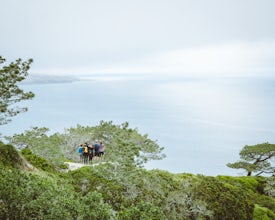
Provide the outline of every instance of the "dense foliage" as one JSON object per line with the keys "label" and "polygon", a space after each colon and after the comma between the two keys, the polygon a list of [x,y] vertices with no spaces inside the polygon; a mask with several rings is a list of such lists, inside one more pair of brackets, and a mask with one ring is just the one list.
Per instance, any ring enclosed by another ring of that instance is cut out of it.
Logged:
{"label": "dense foliage", "polygon": [[32,151],[28,148],[24,148],[21,152],[21,153],[31,164],[37,168],[42,170],[44,171],[51,172],[55,172],[56,170],[54,165],[44,158],[38,156],[32,153]]}
{"label": "dense foliage", "polygon": [[11,63],[6,66],[2,66],[6,59],[0,56],[0,125],[8,123],[11,119],[11,118],[20,113],[27,111],[27,107],[21,107],[15,106],[16,103],[33,98],[34,94],[31,92],[25,92],[19,88],[18,83],[22,81],[27,77],[29,68],[32,62],[32,58],[25,62],[20,59],[18,59],[14,62]]}
{"label": "dense foliage", "polygon": [[58,165],[64,162],[65,160],[63,150],[63,141],[59,135],[58,134],[50,135],[46,135],[49,131],[49,129],[44,127],[40,128],[36,127],[34,127],[30,130],[26,130],[23,134],[16,134],[11,137],[6,137],[6,139],[18,149],[21,149],[28,148],[33,154],[46,159],[52,162],[53,164]]}
{"label": "dense foliage", "polygon": [[[156,170],[148,171],[137,166],[109,162],[105,161],[94,166],[87,166],[73,171],[63,172],[58,169],[52,170],[52,163],[44,158],[40,158],[31,153],[31,149],[26,148],[19,153],[13,146],[0,143],[1,162],[0,167],[0,219],[116,219],[120,220],[129,219],[143,220],[180,219],[214,219],[275,219],[275,199],[269,194],[268,183],[271,179],[263,177],[234,177],[224,176],[210,177],[201,175],[183,174],[172,174],[166,171]],[[37,169],[24,169],[24,164],[30,162]]]}
{"label": "dense foliage", "polygon": [[270,210],[264,207],[260,207],[259,205],[255,205],[255,208],[253,214],[253,220],[266,220],[273,219],[271,220],[275,219],[275,213]]}
{"label": "dense foliage", "polygon": [[3,144],[0,140],[0,165],[4,166],[7,168],[19,168],[22,166],[23,162],[22,157],[21,159],[20,155],[16,149],[11,145],[7,145]]}
{"label": "dense foliage", "polygon": [[139,134],[138,130],[129,128],[128,122],[120,125],[115,125],[111,122],[105,122],[101,121],[99,125],[91,127],[89,126],[84,127],[79,125],[75,128],[66,129],[64,134],[56,133],[52,135],[48,135],[49,129],[47,128],[42,128],[34,127],[30,130],[26,131],[22,134],[16,134],[11,137],[5,137],[8,141],[19,149],[27,147],[35,154],[41,157],[43,157],[51,161],[55,164],[63,163],[66,160],[71,160],[76,161],[79,157],[77,151],[79,145],[85,142],[91,144],[97,141],[102,141],[106,147],[106,152],[105,161],[116,162],[123,166],[129,167],[130,166],[137,166],[141,167],[148,161],[161,159],[165,157],[165,155],[161,153],[164,147],[160,147],[156,142],[149,139],[147,134],[143,135]]}
{"label": "dense foliage", "polygon": [[[110,219],[110,206],[104,202],[100,194],[93,192],[83,196],[76,193],[67,185],[57,184],[56,181],[49,178],[43,178],[37,175],[25,173],[21,171],[15,170],[9,171],[1,170],[0,175],[1,179],[0,184],[0,218],[3,219],[99,219],[97,220],[106,219]],[[98,207],[93,211],[90,207]]]}

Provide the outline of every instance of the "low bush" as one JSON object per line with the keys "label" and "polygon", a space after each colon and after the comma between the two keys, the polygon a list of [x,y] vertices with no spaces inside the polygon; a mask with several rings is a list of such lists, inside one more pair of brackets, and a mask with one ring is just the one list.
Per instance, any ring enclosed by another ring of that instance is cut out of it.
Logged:
{"label": "low bush", "polygon": [[267,208],[259,206],[260,205],[255,205],[254,211],[253,214],[253,220],[275,220],[275,216],[274,212],[273,212]]}
{"label": "low bush", "polygon": [[9,168],[21,168],[23,163],[23,159],[21,158],[19,153],[17,149],[13,148],[15,147],[9,144],[7,145],[3,143],[0,140],[0,164],[2,167]]}
{"label": "low bush", "polygon": [[39,169],[43,170],[44,171],[51,172],[51,173],[56,171],[56,170],[53,164],[44,158],[38,156],[32,153],[32,151],[28,148],[24,148],[21,152],[21,153],[25,158],[26,159],[34,166]]}

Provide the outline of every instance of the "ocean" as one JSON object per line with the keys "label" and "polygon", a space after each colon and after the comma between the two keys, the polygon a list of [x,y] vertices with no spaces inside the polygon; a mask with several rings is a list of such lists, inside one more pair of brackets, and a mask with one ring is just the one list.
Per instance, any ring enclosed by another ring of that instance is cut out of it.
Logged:
{"label": "ocean", "polygon": [[26,91],[32,91],[37,95],[33,100],[22,103],[30,110],[13,118],[12,122],[0,128],[1,135],[10,135],[23,132],[31,127],[48,127],[51,132],[63,132],[65,128],[74,127],[78,124],[92,126],[98,125],[99,121],[113,121],[116,125],[128,121],[131,128],[137,128],[141,134],[148,134],[150,139],[156,140],[159,145],[165,148],[164,152],[167,156],[164,160],[148,162],[146,169],[157,169],[166,170],[173,173],[188,173],[208,175],[245,175],[245,171],[228,168],[226,164],[230,162],[236,162],[239,158],[239,151],[246,145],[252,145],[265,142],[275,143],[275,128],[274,124],[275,118],[275,77],[189,77],[165,75],[137,75],[133,76],[117,75],[111,76],[95,75],[91,76],[81,76],[79,80],[68,82],[34,82],[20,85]]}

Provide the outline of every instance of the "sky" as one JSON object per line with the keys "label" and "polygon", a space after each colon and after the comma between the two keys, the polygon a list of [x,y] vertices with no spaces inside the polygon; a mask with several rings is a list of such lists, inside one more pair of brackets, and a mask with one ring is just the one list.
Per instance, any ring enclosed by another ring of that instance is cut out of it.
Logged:
{"label": "sky", "polygon": [[169,74],[173,73],[193,75],[272,75],[275,71],[275,0],[269,0],[111,0],[13,0],[0,0],[0,25],[1,29],[0,40],[0,54],[10,62],[20,57],[25,60],[32,57],[34,61],[30,74],[77,75],[109,73],[142,73]]}

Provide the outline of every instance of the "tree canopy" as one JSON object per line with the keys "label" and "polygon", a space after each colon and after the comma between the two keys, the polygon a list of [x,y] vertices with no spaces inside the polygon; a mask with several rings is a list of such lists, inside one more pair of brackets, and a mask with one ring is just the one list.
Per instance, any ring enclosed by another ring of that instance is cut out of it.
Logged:
{"label": "tree canopy", "polygon": [[14,62],[12,62],[6,66],[3,66],[5,59],[0,55],[0,125],[6,124],[12,120],[10,119],[20,113],[27,111],[27,107],[23,107],[15,106],[15,104],[24,100],[32,99],[34,97],[34,93],[30,92],[25,92],[19,88],[18,83],[24,80],[27,76],[30,65],[33,61],[31,58],[27,61],[23,61],[20,59],[18,59]]}
{"label": "tree canopy", "polygon": [[112,121],[106,122],[102,121],[96,126],[85,126],[77,125],[77,127],[66,128],[64,133],[55,133],[48,136],[49,128],[42,128],[34,127],[30,130],[28,130],[21,134],[15,134],[10,137],[5,137],[8,141],[19,149],[27,147],[35,154],[46,158],[55,164],[62,163],[66,160],[78,161],[79,157],[77,151],[79,145],[86,142],[92,144],[98,141],[102,141],[106,147],[105,161],[116,162],[120,164],[120,166],[135,166],[142,167],[148,160],[158,160],[164,158],[165,156],[162,152],[164,148],[159,146],[156,142],[150,139],[147,134],[141,135],[137,129],[129,128],[129,124],[126,122],[116,126]]}
{"label": "tree canopy", "polygon": [[[257,220],[264,219],[271,220],[275,218],[274,180],[263,176],[255,177],[233,177],[227,176],[209,177],[201,175],[185,174],[174,174],[160,170],[147,170],[140,167],[149,159],[162,159],[161,148],[146,135],[139,134],[138,129],[130,129],[127,122],[117,126],[111,122],[102,122],[96,126],[82,126],[66,129],[63,134],[57,133],[49,135],[49,129],[35,127],[25,133],[12,136],[8,140],[22,151],[18,151],[10,144],[6,145],[0,142],[0,219],[56,219],[60,218],[73,219],[114,219],[119,220],[142,219],[151,220],[156,219],[187,220],[202,219],[225,220],[238,219]],[[77,148],[78,144],[84,142],[91,142],[98,138],[103,141],[106,146],[106,154],[102,162],[70,171],[53,163],[57,158],[61,162],[78,159]]]}
{"label": "tree canopy", "polygon": [[275,144],[265,143],[261,143],[263,144],[259,144],[250,146],[247,145],[243,147],[243,149],[239,152],[241,160],[240,161],[233,163],[228,163],[227,166],[231,168],[238,169],[243,169],[247,171],[247,175],[250,176],[254,173],[257,175],[264,174],[275,175],[275,170],[274,163],[273,165],[271,160],[275,158]]}

